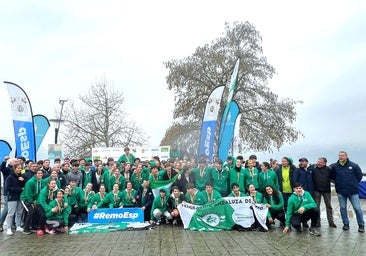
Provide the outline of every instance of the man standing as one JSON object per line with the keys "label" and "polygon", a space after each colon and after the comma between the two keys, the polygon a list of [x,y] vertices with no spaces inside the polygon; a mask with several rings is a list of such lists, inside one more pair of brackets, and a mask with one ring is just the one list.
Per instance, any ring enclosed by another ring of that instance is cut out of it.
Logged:
{"label": "man standing", "polygon": [[[327,219],[330,227],[337,228],[337,227],[333,220],[333,210],[331,204],[331,196],[330,173],[330,169],[327,165],[327,159],[321,156],[318,160],[316,165],[313,171],[314,195],[314,199],[319,208],[321,203],[321,197],[323,197],[326,208]],[[321,227],[320,226],[320,217],[317,226]]]}
{"label": "man standing", "polygon": [[356,214],[357,221],[359,226],[358,232],[364,233],[364,224],[363,213],[360,205],[359,196],[359,183],[362,178],[362,172],[358,164],[350,161],[345,151],[340,151],[338,157],[338,161],[331,166],[331,179],[335,181],[335,188],[338,195],[338,200],[339,202],[342,221],[344,225],[342,230],[349,230],[349,219],[347,215],[347,199],[349,199]]}

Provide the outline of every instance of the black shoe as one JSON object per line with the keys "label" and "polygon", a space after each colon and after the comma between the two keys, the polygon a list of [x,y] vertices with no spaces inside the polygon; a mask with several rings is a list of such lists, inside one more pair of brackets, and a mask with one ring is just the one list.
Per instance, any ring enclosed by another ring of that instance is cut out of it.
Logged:
{"label": "black shoe", "polygon": [[307,222],[304,222],[303,224],[303,228],[309,228],[309,226]]}
{"label": "black shoe", "polygon": [[335,228],[337,228],[337,225],[333,222],[329,222],[329,226]]}
{"label": "black shoe", "polygon": [[358,232],[363,233],[365,232],[364,227],[364,225],[359,225]]}
{"label": "black shoe", "polygon": [[344,224],[343,229],[344,230],[349,230],[349,224]]}
{"label": "black shoe", "polygon": [[312,227],[310,228],[309,229],[309,233],[312,235],[317,236],[321,236],[321,235],[318,231],[314,230],[316,229]]}
{"label": "black shoe", "polygon": [[32,234],[33,233],[29,230],[23,230],[23,232],[21,233],[28,235]]}

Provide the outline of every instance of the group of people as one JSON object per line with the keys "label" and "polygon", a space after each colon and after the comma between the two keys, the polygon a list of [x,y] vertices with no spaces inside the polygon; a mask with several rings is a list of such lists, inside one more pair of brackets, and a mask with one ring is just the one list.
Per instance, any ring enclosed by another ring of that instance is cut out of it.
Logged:
{"label": "group of people", "polygon": [[[222,197],[237,197],[250,196],[253,202],[268,207],[267,227],[274,228],[276,218],[286,234],[292,228],[300,231],[309,226],[309,234],[320,236],[316,228],[321,226],[319,208],[322,196],[326,207],[328,226],[335,228],[331,203],[331,182],[335,183],[335,188],[338,195],[344,231],[349,229],[349,220],[347,214],[347,199],[349,199],[356,213],[359,232],[364,232],[363,214],[358,197],[358,184],[362,177],[362,172],[359,166],[348,159],[346,151],[339,152],[338,161],[328,167],[326,158],[320,157],[315,165],[309,165],[307,158],[301,158],[297,167],[293,164],[292,158],[282,157],[280,164],[275,160],[259,164],[254,154],[245,161],[242,156],[227,158],[225,162],[215,157],[211,164],[206,157],[200,157],[198,161],[178,158],[160,161],[159,157],[153,157],[149,162],[144,162],[134,156],[127,146],[122,156],[116,161],[110,157],[105,165],[101,160],[69,159],[57,159],[51,168],[49,160],[34,162],[21,157],[12,159],[6,157],[0,166],[4,181],[4,207],[0,217],[0,231],[3,231],[3,224],[6,223],[6,233],[12,236],[14,223],[16,230],[28,235],[35,231],[39,235],[46,233],[66,232],[74,223],[86,221],[88,212],[101,208],[119,208],[140,207],[144,213],[144,220],[154,225],[159,225],[162,221],[176,225],[182,223],[177,206],[183,202],[199,205],[210,203]],[[162,188],[155,197],[150,184],[164,180],[175,180],[170,190]],[[260,228],[257,221],[253,224],[252,229]]]}

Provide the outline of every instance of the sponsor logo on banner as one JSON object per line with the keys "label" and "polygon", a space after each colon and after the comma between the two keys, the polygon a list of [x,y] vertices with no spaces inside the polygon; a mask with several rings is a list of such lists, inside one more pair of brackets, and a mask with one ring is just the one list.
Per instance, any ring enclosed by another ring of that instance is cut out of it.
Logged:
{"label": "sponsor logo on banner", "polygon": [[100,208],[102,209],[92,210],[92,211],[88,213],[88,222],[91,223],[101,223],[122,222],[130,223],[133,222],[144,222],[144,216],[143,212],[141,208]]}

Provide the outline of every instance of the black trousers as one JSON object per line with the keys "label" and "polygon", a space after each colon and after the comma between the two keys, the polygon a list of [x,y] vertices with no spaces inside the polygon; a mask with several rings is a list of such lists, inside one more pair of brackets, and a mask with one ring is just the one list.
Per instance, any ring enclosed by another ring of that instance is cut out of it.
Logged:
{"label": "black trousers", "polygon": [[312,208],[307,210],[302,214],[296,213],[291,216],[290,222],[292,226],[296,229],[300,229],[301,227],[301,223],[308,222],[306,221],[311,220],[311,227],[315,227],[319,219],[320,215],[319,208],[315,207],[317,208]]}

